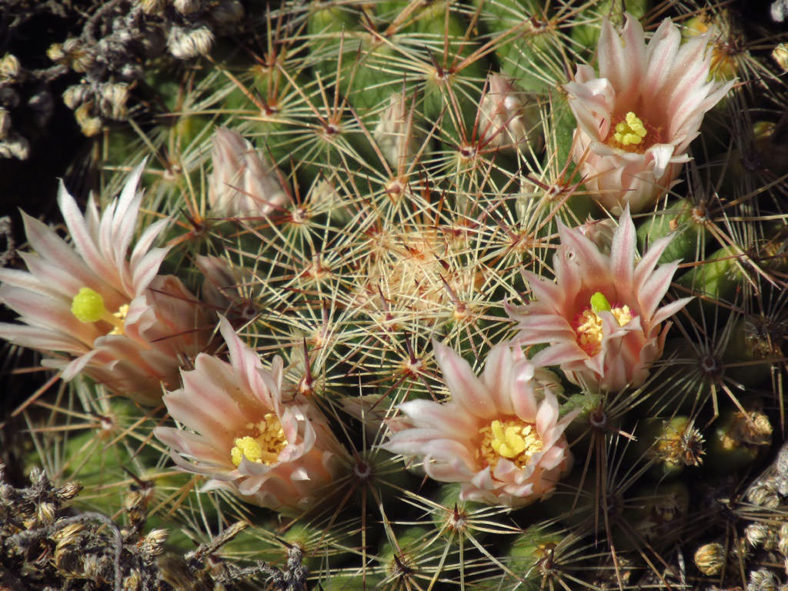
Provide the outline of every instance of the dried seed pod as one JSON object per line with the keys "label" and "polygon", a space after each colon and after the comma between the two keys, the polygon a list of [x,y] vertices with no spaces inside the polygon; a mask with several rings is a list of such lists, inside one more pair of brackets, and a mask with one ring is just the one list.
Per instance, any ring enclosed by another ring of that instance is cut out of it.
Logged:
{"label": "dried seed pod", "polygon": [[780,503],[780,499],[776,487],[776,479],[772,476],[767,476],[759,479],[750,486],[746,493],[747,500],[753,504],[761,507],[770,508],[776,508]]}
{"label": "dried seed pod", "polygon": [[221,0],[211,11],[210,16],[215,23],[221,26],[231,25],[240,22],[244,17],[245,13],[243,5],[237,0]]}
{"label": "dried seed pod", "polygon": [[774,49],[771,54],[771,56],[773,59],[784,72],[788,72],[788,44],[784,43],[779,43]]}
{"label": "dried seed pod", "polygon": [[12,125],[11,115],[8,110],[0,107],[0,139],[5,139],[11,129]]}
{"label": "dried seed pod", "polygon": [[762,568],[749,573],[747,591],[777,591],[778,582],[774,573],[766,568]]}
{"label": "dried seed pod", "polygon": [[163,553],[164,549],[164,545],[169,535],[166,529],[154,529],[147,534],[141,543],[140,550],[143,556],[148,559],[151,559]]}
{"label": "dried seed pod", "polygon": [[13,82],[19,77],[21,70],[20,64],[17,58],[11,54],[5,54],[0,60],[0,82]]}
{"label": "dried seed pod", "polygon": [[172,4],[176,11],[183,15],[191,15],[203,9],[203,0],[172,0]]}
{"label": "dried seed pod", "polygon": [[111,119],[120,120],[124,119],[127,114],[127,104],[129,93],[129,88],[127,83],[110,83],[102,86],[101,93],[100,110],[104,116]]}
{"label": "dried seed pod", "polygon": [[102,122],[101,118],[94,115],[93,110],[93,101],[89,101],[81,104],[75,111],[75,118],[80,127],[83,134],[87,137],[92,137],[98,134],[102,128]]}
{"label": "dried seed pod", "polygon": [[73,85],[67,88],[63,93],[62,98],[65,105],[70,109],[75,110],[89,97],[92,92],[89,86],[85,84],[81,84],[77,85]]}
{"label": "dried seed pod", "polygon": [[175,58],[184,60],[206,55],[209,53],[214,43],[214,36],[211,30],[206,26],[200,26],[192,29],[188,29],[174,25],[170,30],[167,43],[170,52]]}
{"label": "dried seed pod", "polygon": [[167,4],[167,0],[139,0],[140,6],[144,14],[151,15],[162,15]]}
{"label": "dried seed pod", "polygon": [[2,141],[0,141],[0,158],[15,158],[19,160],[25,160],[28,158],[30,151],[30,146],[28,140],[22,136],[16,133],[10,133],[9,136]]}
{"label": "dried seed pod", "polygon": [[755,522],[750,524],[745,528],[744,533],[746,540],[751,546],[755,547],[763,545],[767,540],[769,536],[769,528],[765,523]]}
{"label": "dried seed pod", "polygon": [[725,550],[721,543],[709,543],[699,547],[694,554],[694,561],[696,566],[700,572],[707,576],[716,576],[721,572],[725,564]]}
{"label": "dried seed pod", "polygon": [[55,492],[56,496],[63,501],[67,501],[72,499],[82,490],[83,486],[78,482],[72,481],[67,482]]}

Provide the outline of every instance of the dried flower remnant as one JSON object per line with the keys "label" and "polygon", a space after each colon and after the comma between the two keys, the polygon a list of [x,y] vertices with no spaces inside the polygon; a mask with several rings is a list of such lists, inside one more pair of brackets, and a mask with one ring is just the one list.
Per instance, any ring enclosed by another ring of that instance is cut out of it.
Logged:
{"label": "dried flower remnant", "polygon": [[199,330],[209,325],[206,313],[196,303],[196,299],[176,277],[156,275],[168,249],[151,247],[168,220],[161,220],[147,227],[127,256],[137,223],[142,196],[136,189],[143,169],[141,164],[130,175],[119,197],[100,215],[93,199],[88,202],[86,216],[80,212],[72,196],[61,186],[58,201],[73,242],[72,247],[39,220],[23,215],[27,238],[35,252],[21,254],[29,271],[0,269],[0,302],[17,312],[23,324],[0,323],[0,337],[45,354],[43,365],[64,370],[62,378],[68,381],[81,372],[115,391],[147,405],[160,401],[162,382],[171,388],[178,384],[178,369],[183,356],[196,354],[202,347],[205,334]]}
{"label": "dried flower remnant", "polygon": [[461,483],[460,499],[517,507],[529,504],[551,493],[559,480],[571,467],[572,459],[563,431],[576,414],[571,413],[560,420],[556,393],[560,391],[560,384],[552,373],[529,362],[518,345],[497,345],[490,352],[481,379],[474,375],[470,366],[451,349],[436,342],[434,346],[437,360],[451,394],[451,400],[441,403],[424,400],[407,401],[398,407],[402,415],[389,423],[394,434],[383,446],[389,451],[422,460],[425,473],[435,480]]}
{"label": "dried flower remnant", "polygon": [[651,365],[661,356],[669,324],[662,326],[665,321],[684,307],[691,298],[682,298],[662,307],[658,307],[668,288],[678,265],[678,261],[656,267],[659,258],[672,239],[670,235],[656,241],[635,266],[635,229],[627,208],[621,217],[608,256],[578,229],[570,229],[559,222],[560,245],[553,259],[555,283],[551,283],[530,272],[525,271],[534,299],[523,307],[509,307],[509,315],[520,322],[519,340],[524,344],[549,344],[533,360],[546,365],[559,365],[569,380],[595,390],[618,391],[627,386],[639,386],[647,379]]}
{"label": "dried flower remnant", "polygon": [[575,131],[572,156],[585,180],[586,186],[600,204],[618,214],[628,203],[632,212],[639,212],[647,208],[674,183],[683,163],[689,160],[687,152],[690,143],[698,134],[703,117],[732,87],[733,81],[722,84],[709,80],[712,52],[708,51],[708,38],[702,35],[691,38],[681,45],[681,33],[678,26],[665,18],[647,45],[642,27],[634,17],[628,14],[620,36],[607,19],[603,22],[598,51],[599,76],[587,65],[579,65],[574,80],[565,85],[578,126]]}
{"label": "dried flower remnant", "polygon": [[255,217],[266,216],[289,203],[290,198],[286,190],[282,185],[273,166],[267,163],[241,135],[226,128],[218,128],[215,133],[213,141],[212,158],[214,169],[209,181],[209,201],[211,208],[216,215],[227,217]]}
{"label": "dried flower remnant", "polygon": [[207,488],[225,488],[239,495],[248,502],[278,510],[299,510],[309,506],[322,495],[326,495],[345,454],[342,447],[332,433],[324,416],[312,402],[296,392],[283,392],[281,357],[274,358],[271,370],[264,369],[256,353],[237,336],[228,321],[222,317],[219,327],[229,349],[230,363],[206,354],[197,355],[194,370],[182,372],[183,388],[165,394],[163,400],[171,416],[186,428],[158,427],[153,434],[171,448],[172,459],[181,469],[210,477]]}

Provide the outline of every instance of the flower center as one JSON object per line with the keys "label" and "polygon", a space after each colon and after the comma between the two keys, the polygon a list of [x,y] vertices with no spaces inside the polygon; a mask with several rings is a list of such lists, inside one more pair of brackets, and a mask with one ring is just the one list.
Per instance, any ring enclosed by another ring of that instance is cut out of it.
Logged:
{"label": "flower center", "polygon": [[522,469],[534,454],[540,452],[543,448],[543,441],[537,432],[534,424],[524,422],[516,418],[502,420],[495,419],[488,425],[483,427],[479,430],[482,440],[477,456],[491,467],[495,467],[501,458],[506,458]]}
{"label": "flower center", "polygon": [[635,113],[630,111],[611,129],[605,143],[615,148],[634,153],[642,153],[652,145],[659,143],[661,135],[660,129],[639,118]]}
{"label": "flower center", "polygon": [[634,112],[628,112],[624,120],[618,123],[615,127],[615,131],[613,137],[616,141],[624,146],[636,145],[641,144],[643,140],[647,135],[647,131],[641,119],[637,117]]}
{"label": "flower center", "polygon": [[114,313],[109,313],[105,306],[103,298],[100,293],[88,287],[82,287],[76,296],[72,299],[71,312],[80,322],[87,323],[94,323],[100,321],[105,321],[114,327],[108,334],[116,335],[120,335],[124,334],[124,323],[129,308],[128,304],[124,304]]}
{"label": "flower center", "polygon": [[230,453],[232,462],[237,468],[244,457],[249,461],[269,465],[276,462],[281,451],[288,443],[278,417],[273,413],[266,413],[260,422],[252,426],[253,434],[236,438]]}
{"label": "flower center", "polygon": [[621,327],[625,325],[634,318],[629,307],[625,305],[613,307],[601,292],[595,292],[590,299],[590,306],[582,311],[575,320],[578,345],[590,356],[598,354],[601,349],[601,344],[603,336],[603,325],[599,312],[610,311]]}

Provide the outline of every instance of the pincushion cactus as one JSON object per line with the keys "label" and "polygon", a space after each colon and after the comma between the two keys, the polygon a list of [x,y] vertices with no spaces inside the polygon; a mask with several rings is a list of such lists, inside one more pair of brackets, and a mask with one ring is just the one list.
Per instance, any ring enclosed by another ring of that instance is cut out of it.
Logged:
{"label": "pincushion cactus", "polygon": [[[169,351],[167,371],[144,398],[85,364],[58,395],[31,402],[25,413],[38,451],[24,461],[43,461],[54,478],[82,478],[92,503],[110,511],[114,493],[131,479],[155,498],[151,518],[174,533],[171,544],[209,543],[227,523],[243,518],[251,526],[221,548],[228,560],[289,562],[289,547],[305,561],[269,580],[278,588],[639,588],[742,586],[784,577],[775,566],[781,547],[760,540],[781,535],[774,527],[787,493],[780,476],[761,477],[748,502],[748,477],[780,441],[786,302],[782,186],[772,164],[759,167],[746,147],[765,145],[749,92],[709,78],[708,38],[693,36],[679,45],[687,6],[658,7],[662,24],[611,8],[499,1],[493,2],[289,2],[248,13],[266,42],[235,54],[219,44],[210,65],[174,81],[156,71],[149,82],[170,109],[165,118],[108,134],[102,202],[107,224],[88,206],[114,264],[92,282],[47,267],[52,286],[32,282],[39,260],[25,253],[30,272],[4,271],[2,292],[32,286],[57,299],[78,334],[94,315],[103,333],[67,353],[67,362],[114,338],[114,312],[142,295],[158,305],[169,292],[181,294],[157,320],[149,351]],[[40,222],[28,221],[30,245],[45,258],[68,257],[74,270],[88,264],[75,204],[66,216],[75,250]],[[780,143],[778,77],[763,76],[764,119],[774,119],[768,145]],[[127,188],[120,205],[111,205],[126,170],[145,159],[144,195]],[[220,5],[177,2],[178,26],[199,30],[198,13]],[[729,554],[716,555],[697,570],[685,559],[707,544],[720,544]],[[18,297],[22,318],[42,339],[52,327]],[[160,270],[184,288],[164,293],[152,278]],[[145,270],[126,286],[112,281],[143,262]],[[137,209],[164,220],[137,228]],[[764,509],[763,524],[742,509],[749,501]],[[759,70],[741,68],[735,73],[745,85]],[[746,535],[759,543],[757,551],[736,545]],[[9,336],[29,329],[20,323],[4,325]]]}

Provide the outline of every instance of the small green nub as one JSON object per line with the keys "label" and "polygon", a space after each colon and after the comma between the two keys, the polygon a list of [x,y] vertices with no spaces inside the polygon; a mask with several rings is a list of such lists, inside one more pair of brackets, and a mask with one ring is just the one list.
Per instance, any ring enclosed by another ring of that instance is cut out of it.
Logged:
{"label": "small green nub", "polygon": [[92,323],[98,321],[106,314],[106,310],[102,295],[88,287],[82,287],[79,292],[72,300],[71,312],[78,320],[84,323]]}
{"label": "small green nub", "polygon": [[599,292],[595,292],[590,298],[590,302],[593,312],[597,314],[602,311],[611,311],[611,306],[609,302],[603,293]]}

